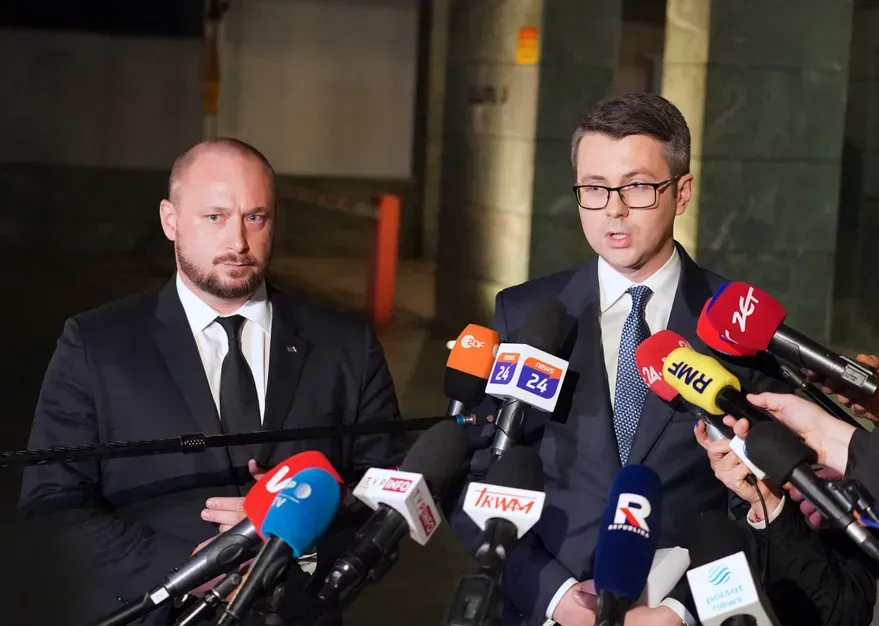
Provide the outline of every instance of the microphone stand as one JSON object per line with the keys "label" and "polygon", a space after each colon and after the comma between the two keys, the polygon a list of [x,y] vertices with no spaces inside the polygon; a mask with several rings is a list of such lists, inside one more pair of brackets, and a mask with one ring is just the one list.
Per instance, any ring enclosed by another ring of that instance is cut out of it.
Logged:
{"label": "microphone stand", "polygon": [[74,462],[179,453],[186,454],[201,452],[211,448],[221,448],[306,440],[350,437],[372,434],[385,434],[399,432],[423,430],[443,421],[454,420],[463,425],[473,423],[467,416],[441,416],[361,424],[326,426],[217,435],[206,435],[202,433],[184,434],[175,438],[128,442],[119,442],[81,446],[57,447],[49,449],[25,450],[0,453],[0,467],[24,466]]}

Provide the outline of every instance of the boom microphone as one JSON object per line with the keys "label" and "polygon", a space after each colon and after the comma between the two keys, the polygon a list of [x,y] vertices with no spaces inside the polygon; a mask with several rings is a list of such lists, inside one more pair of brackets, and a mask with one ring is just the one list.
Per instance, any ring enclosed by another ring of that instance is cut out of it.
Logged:
{"label": "boom microphone", "polygon": [[625,614],[640,597],[645,587],[661,532],[662,485],[658,475],[647,466],[634,464],[625,466],[617,472],[608,499],[595,547],[594,566],[594,580],[598,598],[595,626],[623,626],[625,619]]}
{"label": "boom microphone", "polygon": [[470,323],[458,337],[448,357],[444,377],[444,395],[450,399],[446,414],[452,416],[467,415],[485,399],[485,386],[489,378],[500,341],[498,333],[490,329]]}
{"label": "boom microphone", "polygon": [[721,286],[709,302],[706,311],[708,319],[726,340],[754,350],[765,350],[799,366],[813,371],[829,379],[837,381],[851,390],[851,395],[863,402],[868,402],[874,398],[879,388],[879,378],[874,370],[846,357],[835,353],[784,324],[787,313],[780,303],[766,292],[746,283],[728,282]]}
{"label": "boom microphone", "polygon": [[530,310],[518,334],[518,343],[504,343],[500,345],[485,392],[504,401],[496,420],[497,429],[492,445],[492,453],[496,458],[514,445],[523,424],[526,411],[529,406],[550,413],[554,411],[564,380],[569,363],[555,356],[561,351],[566,313],[564,306],[556,299],[548,299],[536,303]]}

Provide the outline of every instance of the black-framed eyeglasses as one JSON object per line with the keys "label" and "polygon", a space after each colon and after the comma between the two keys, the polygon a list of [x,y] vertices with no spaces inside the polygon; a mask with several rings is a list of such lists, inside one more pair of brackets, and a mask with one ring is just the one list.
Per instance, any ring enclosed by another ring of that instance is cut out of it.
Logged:
{"label": "black-framed eyeglasses", "polygon": [[579,206],[584,209],[591,210],[601,210],[605,208],[609,201],[612,192],[617,192],[625,206],[634,209],[644,209],[653,208],[657,203],[659,195],[671,184],[677,181],[682,175],[678,175],[670,179],[656,183],[647,183],[643,182],[633,183],[617,187],[610,187],[594,184],[574,185],[573,189]]}

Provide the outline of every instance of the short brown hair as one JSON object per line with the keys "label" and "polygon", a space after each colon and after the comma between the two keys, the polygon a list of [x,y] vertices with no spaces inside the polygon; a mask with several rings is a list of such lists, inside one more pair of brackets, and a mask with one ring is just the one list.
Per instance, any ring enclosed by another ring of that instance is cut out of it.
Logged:
{"label": "short brown hair", "polygon": [[577,166],[577,153],[581,139],[585,134],[593,132],[619,139],[632,135],[647,135],[663,143],[667,160],[672,176],[679,176],[689,173],[690,165],[691,138],[687,123],[679,109],[668,100],[656,94],[644,93],[630,93],[607,99],[602,101],[584,113],[573,135],[571,145],[571,159],[575,171]]}
{"label": "short brown hair", "polygon": [[252,157],[259,161],[265,170],[269,178],[273,192],[275,187],[275,171],[266,157],[253,146],[241,140],[229,137],[217,137],[207,139],[189,148],[176,159],[172,167],[169,182],[168,198],[174,203],[175,190],[185,172],[202,151],[213,149],[228,151],[238,155]]}

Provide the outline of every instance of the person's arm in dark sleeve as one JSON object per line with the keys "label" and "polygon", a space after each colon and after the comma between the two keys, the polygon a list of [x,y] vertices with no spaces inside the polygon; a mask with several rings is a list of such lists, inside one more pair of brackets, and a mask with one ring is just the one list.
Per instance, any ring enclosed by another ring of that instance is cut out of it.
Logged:
{"label": "person's arm in dark sleeve", "polygon": [[776,518],[769,523],[768,530],[752,527],[757,545],[759,561],[758,567],[762,567],[768,542],[769,550],[766,592],[781,623],[813,624],[824,626],[857,626],[870,624],[876,597],[877,565],[843,533],[834,529],[816,531],[811,528],[793,502],[787,501]]}
{"label": "person's arm in dark sleeve", "polygon": [[[397,421],[402,420],[394,385],[382,347],[372,328],[366,325],[364,332],[364,357],[357,420],[357,424]],[[399,465],[402,461],[407,445],[406,433],[401,432],[389,434],[357,436],[353,442],[353,470],[359,476],[371,467],[384,468]]]}
{"label": "person's arm in dark sleeve", "polygon": [[[134,599],[162,580],[169,570],[187,559],[196,546],[189,542],[154,530],[146,525],[117,517],[102,492],[100,464],[96,461],[31,466],[25,469],[19,508],[25,518],[50,524],[101,583],[125,600]],[[95,395],[98,384],[76,320],[68,319],[46,373],[37,405],[29,443],[30,450],[59,446],[80,446],[100,443]]]}
{"label": "person's arm in dark sleeve", "polygon": [[[539,537],[531,531],[516,542],[508,556],[502,591],[513,607],[522,614],[529,625],[538,626],[545,622],[547,609],[559,589],[573,576],[545,547]],[[467,483],[483,481],[490,459],[490,447],[494,433],[494,425],[489,425],[484,428],[471,428],[471,458],[458,489],[452,490],[444,508],[447,518],[464,548],[472,555],[478,547],[482,533],[462,509]],[[491,327],[500,334],[501,341],[509,340],[504,310],[503,291],[496,297],[496,305]],[[473,412],[481,416],[490,414],[497,415],[498,403],[490,398]]]}
{"label": "person's arm in dark sleeve", "polygon": [[845,476],[858,481],[874,499],[879,498],[879,428],[871,431],[856,429],[849,442]]}

